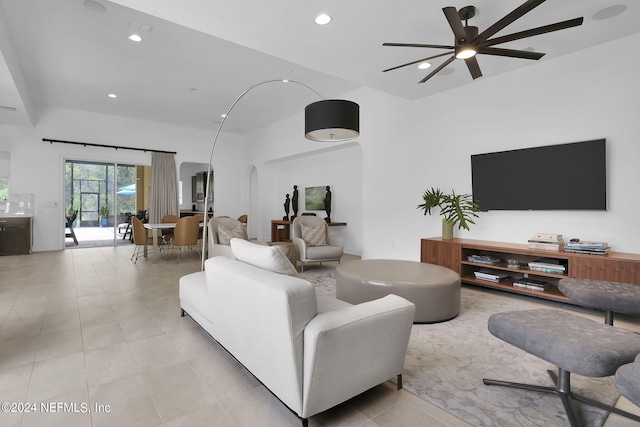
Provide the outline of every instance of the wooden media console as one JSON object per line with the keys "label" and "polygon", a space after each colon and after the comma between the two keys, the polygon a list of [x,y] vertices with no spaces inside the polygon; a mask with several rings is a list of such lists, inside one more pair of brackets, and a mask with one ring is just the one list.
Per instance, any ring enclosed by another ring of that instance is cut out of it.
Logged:
{"label": "wooden media console", "polygon": [[[421,261],[447,267],[459,273],[463,283],[528,295],[540,298],[565,302],[570,301],[557,288],[558,281],[563,278],[579,278],[627,283],[640,285],[640,254],[611,252],[607,255],[592,255],[571,253],[560,251],[537,250],[529,248],[528,244],[519,244],[467,239],[442,240],[441,238],[423,238],[421,242]],[[528,263],[537,261],[543,258],[556,262],[564,268],[564,272],[560,274],[549,272],[529,270]],[[526,277],[547,282],[551,286],[543,292],[514,286],[514,281]],[[509,275],[507,279],[496,282],[477,279],[474,273],[481,270]],[[488,255],[502,260],[497,264],[486,264],[468,261],[468,255]],[[521,268],[517,269],[507,267],[507,259],[518,260]]]}

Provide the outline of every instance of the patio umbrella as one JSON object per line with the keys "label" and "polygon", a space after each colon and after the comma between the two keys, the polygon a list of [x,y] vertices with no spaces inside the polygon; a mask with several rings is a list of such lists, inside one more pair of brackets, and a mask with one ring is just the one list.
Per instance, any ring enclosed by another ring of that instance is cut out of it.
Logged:
{"label": "patio umbrella", "polygon": [[136,192],[136,184],[130,184],[132,185],[125,186],[118,189],[117,194],[122,195],[134,195]]}

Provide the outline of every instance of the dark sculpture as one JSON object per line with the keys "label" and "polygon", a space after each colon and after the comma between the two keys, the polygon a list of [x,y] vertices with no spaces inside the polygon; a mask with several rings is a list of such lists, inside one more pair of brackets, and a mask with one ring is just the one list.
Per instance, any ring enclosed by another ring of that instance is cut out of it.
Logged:
{"label": "dark sculpture", "polygon": [[331,213],[331,193],[330,186],[326,186],[326,193],[325,197],[323,201],[324,203],[324,208],[327,214],[327,216],[324,220],[328,223],[332,222],[330,217]]}
{"label": "dark sculpture", "polygon": [[290,198],[289,194],[286,194],[286,196],[284,204],[285,215],[283,218],[284,221],[288,221],[289,219],[290,202]]}
{"label": "dark sculpture", "polygon": [[292,202],[293,214],[290,219],[293,221],[297,216],[298,212],[298,192],[297,185],[293,185],[293,195],[291,201]]}

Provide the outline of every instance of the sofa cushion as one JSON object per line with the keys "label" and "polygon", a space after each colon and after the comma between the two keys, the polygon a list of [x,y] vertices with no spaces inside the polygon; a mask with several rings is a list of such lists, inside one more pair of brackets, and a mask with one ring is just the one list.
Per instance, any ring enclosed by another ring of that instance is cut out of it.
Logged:
{"label": "sofa cushion", "polygon": [[303,223],[300,223],[301,231],[301,235],[307,246],[312,247],[322,246],[326,245],[327,241],[326,233],[324,224],[319,224],[315,226],[308,226]]}
{"label": "sofa cushion", "polygon": [[240,222],[236,228],[232,229],[227,229],[222,225],[218,223],[218,243],[224,245],[229,245],[231,239],[236,238],[248,240],[248,236],[244,227]]}
{"label": "sofa cushion", "polygon": [[232,238],[230,243],[233,254],[237,260],[270,271],[281,274],[297,277],[297,271],[293,265],[286,256],[280,246],[272,246],[256,244],[242,239]]}

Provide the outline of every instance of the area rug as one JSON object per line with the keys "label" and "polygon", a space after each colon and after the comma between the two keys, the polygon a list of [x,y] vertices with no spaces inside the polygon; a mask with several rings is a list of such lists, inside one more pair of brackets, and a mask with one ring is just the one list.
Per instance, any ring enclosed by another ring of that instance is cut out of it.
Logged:
{"label": "area rug", "polygon": [[[487,329],[487,322],[490,315],[498,312],[539,308],[550,308],[548,303],[530,298],[488,291],[463,285],[460,316],[443,323],[413,325],[403,375],[403,387],[413,394],[474,426],[567,426],[568,421],[560,399],[555,395],[483,385],[482,378],[488,378],[552,386],[552,381],[547,373],[548,369],[556,371],[555,367],[492,336]],[[590,378],[572,375],[572,391],[611,405],[615,404],[619,395],[613,383],[613,377],[601,378]],[[305,272],[300,276],[314,284],[318,294],[335,296],[335,271]],[[608,413],[577,402],[576,407],[582,426],[601,427]]]}

